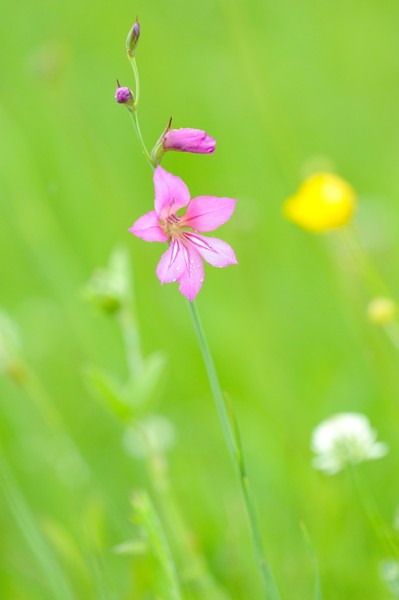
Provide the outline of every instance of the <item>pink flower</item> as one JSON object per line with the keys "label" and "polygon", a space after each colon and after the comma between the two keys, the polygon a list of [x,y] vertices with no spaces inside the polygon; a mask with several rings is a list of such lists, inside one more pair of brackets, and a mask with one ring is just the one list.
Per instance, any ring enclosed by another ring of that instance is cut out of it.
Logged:
{"label": "pink flower", "polygon": [[[203,259],[214,267],[224,267],[238,263],[234,251],[227,243],[217,238],[206,237],[196,233],[212,231],[229,220],[235,208],[236,200],[209,196],[200,196],[190,200],[189,190],[182,180],[158,166],[154,171],[155,209],[139,218],[129,230],[138,237],[150,242],[169,242],[169,248],[162,256],[157,266],[156,273],[161,283],[180,282],[179,291],[192,302],[202,287],[204,276]],[[183,215],[178,215],[179,210],[188,207]]]}
{"label": "pink flower", "polygon": [[208,136],[206,132],[201,130],[189,128],[182,128],[178,129],[171,129],[166,132],[163,139],[163,147],[165,151],[170,150],[195,153],[212,154],[215,150],[216,142],[212,137]]}

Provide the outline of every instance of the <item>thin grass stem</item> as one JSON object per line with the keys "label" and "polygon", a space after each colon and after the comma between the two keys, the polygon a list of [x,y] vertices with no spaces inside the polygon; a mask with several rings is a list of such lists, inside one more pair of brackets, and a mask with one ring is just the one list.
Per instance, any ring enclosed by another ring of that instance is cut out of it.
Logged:
{"label": "thin grass stem", "polygon": [[155,167],[150,154],[145,144],[141,131],[138,118],[137,111],[135,110],[128,109],[131,118],[135,128],[138,139],[142,149],[143,154],[149,163],[152,169],[156,168]]}
{"label": "thin grass stem", "polygon": [[136,522],[142,526],[146,531],[150,545],[161,566],[165,579],[165,589],[167,600],[183,600],[181,589],[177,572],[166,536],[161,523],[154,507],[148,495],[144,492],[137,492],[132,499],[132,504],[135,512],[134,517]]}
{"label": "thin grass stem", "polygon": [[[153,489],[156,494],[162,519],[166,523],[168,531],[173,533],[180,559],[180,565],[179,572],[188,573],[194,586],[203,593],[203,597],[212,600],[227,600],[226,594],[218,585],[209,571],[203,556],[194,546],[180,509],[172,492],[167,470],[166,457],[154,448],[144,429],[142,433],[148,448],[147,468]],[[133,379],[144,362],[144,357],[141,350],[140,338],[136,320],[134,306],[130,306],[133,301],[131,297],[128,305],[124,306],[119,319],[119,324],[124,343],[125,352],[130,374]]]}
{"label": "thin grass stem", "polygon": [[388,287],[381,276],[377,268],[371,258],[362,245],[357,232],[353,226],[342,229],[340,233],[341,239],[345,248],[353,263],[358,271],[364,282],[365,287],[371,296],[375,296],[382,295],[392,297]]}
{"label": "thin grass stem", "polygon": [[239,476],[241,487],[250,527],[251,536],[261,578],[264,598],[270,600],[279,600],[280,596],[269,565],[265,558],[261,533],[254,500],[245,465],[242,446],[237,423],[234,417],[231,406],[228,410],[220,385],[215,366],[199,316],[196,306],[193,302],[189,302],[189,308],[211,388],[222,427],[223,432],[228,451]]}
{"label": "thin grass stem", "polygon": [[5,460],[3,451],[1,448],[0,457],[0,486],[14,515],[16,521],[22,533],[25,537],[42,570],[44,577],[53,591],[54,597],[63,600],[74,600],[75,596],[54,555],[48,545],[36,522],[31,510],[26,501]]}
{"label": "thin grass stem", "polygon": [[301,521],[300,526],[304,540],[310,555],[313,564],[314,576],[314,594],[315,600],[322,600],[323,597],[322,592],[320,576],[319,565],[317,555],[314,548],[311,537],[305,524]]}
{"label": "thin grass stem", "polygon": [[140,83],[139,74],[136,61],[134,55],[133,57],[128,55],[128,59],[130,64],[132,68],[135,81],[134,107],[127,106],[129,113],[135,128],[138,139],[144,155],[147,160],[152,168],[153,170],[156,166],[153,161],[151,155],[146,146],[141,130],[138,117],[137,111],[139,103],[140,95]]}
{"label": "thin grass stem", "polygon": [[374,532],[385,550],[391,552],[395,559],[399,561],[399,550],[393,536],[368,490],[364,484],[356,469],[353,465],[349,465],[349,469],[350,475],[356,494],[366,516]]}

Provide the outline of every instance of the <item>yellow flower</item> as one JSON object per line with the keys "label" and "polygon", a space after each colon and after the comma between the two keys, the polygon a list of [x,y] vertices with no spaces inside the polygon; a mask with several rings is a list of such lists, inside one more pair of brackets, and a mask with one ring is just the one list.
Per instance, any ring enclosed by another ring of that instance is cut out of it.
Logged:
{"label": "yellow flower", "polygon": [[384,324],[390,322],[394,320],[397,314],[397,308],[396,304],[392,299],[385,297],[377,297],[370,301],[367,311],[369,319],[373,322],[377,324]]}
{"label": "yellow flower", "polygon": [[296,194],[288,198],[284,205],[284,214],[290,220],[308,230],[315,232],[322,232],[343,226],[349,223],[354,212],[356,201],[356,194],[352,187],[344,180],[336,175],[328,173],[320,173],[312,176],[305,180]]}

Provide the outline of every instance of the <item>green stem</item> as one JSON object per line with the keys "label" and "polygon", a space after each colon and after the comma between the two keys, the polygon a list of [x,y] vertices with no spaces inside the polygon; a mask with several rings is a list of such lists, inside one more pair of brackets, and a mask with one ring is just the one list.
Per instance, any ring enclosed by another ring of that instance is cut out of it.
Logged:
{"label": "green stem", "polygon": [[127,106],[130,115],[134,125],[137,135],[139,141],[144,155],[150,164],[153,169],[157,166],[154,163],[144,141],[141,131],[138,118],[137,111],[139,103],[140,95],[140,85],[139,74],[136,61],[134,55],[133,57],[128,55],[128,59],[133,71],[135,82],[135,89],[134,106]]}
{"label": "green stem", "polygon": [[91,470],[89,465],[74,440],[69,434],[66,428],[61,415],[43,387],[41,382],[34,371],[27,364],[23,365],[24,376],[20,382],[21,387],[38,412],[56,441],[57,447],[67,454],[70,461],[71,476],[77,481],[83,481],[91,477]]}
{"label": "green stem", "polygon": [[138,119],[137,111],[132,109],[128,108],[131,118],[135,128],[138,139],[142,149],[143,153],[150,165],[153,170],[155,167],[150,154],[145,144],[141,131]]}
{"label": "green stem", "polygon": [[239,475],[244,501],[249,521],[251,534],[255,553],[262,580],[263,591],[265,599],[279,600],[280,596],[270,568],[264,556],[263,544],[255,504],[246,470],[238,427],[230,408],[230,412],[233,422],[233,427],[231,420],[219,382],[216,370],[206,337],[199,318],[198,312],[194,303],[189,301],[189,308],[207,373],[210,385],[221,423],[226,444],[233,463]]}
{"label": "green stem", "polygon": [[128,369],[130,376],[132,380],[136,377],[143,365],[144,360],[141,351],[140,344],[140,340],[137,323],[136,323],[134,311],[129,309],[128,307],[123,307],[120,313],[119,318],[120,329],[124,340],[125,350]]}
{"label": "green stem", "polygon": [[6,498],[18,525],[37,561],[40,566],[43,576],[54,592],[54,596],[62,600],[73,600],[74,594],[67,579],[54,554],[48,545],[34,517],[30,508],[17,483],[14,479],[11,471],[4,457],[3,447],[1,448],[0,455],[0,488]]}
{"label": "green stem", "polygon": [[137,109],[139,103],[140,91],[140,85],[139,74],[135,57],[133,55],[133,57],[128,54],[128,59],[133,71],[135,82],[135,108]]}
{"label": "green stem", "polygon": [[226,593],[220,588],[209,571],[205,560],[187,528],[173,492],[171,488],[168,476],[168,466],[166,457],[154,448],[148,437],[146,441],[149,453],[147,465],[153,489],[156,494],[162,516],[168,531],[172,533],[172,539],[175,543],[175,550],[178,555],[178,565],[181,578],[186,585],[190,598],[206,598],[206,600],[228,600]]}
{"label": "green stem", "polygon": [[173,559],[170,547],[160,520],[156,511],[148,495],[144,492],[137,492],[132,499],[135,522],[141,525],[146,531],[151,548],[158,561],[163,573],[165,580],[164,593],[165,591],[165,600],[182,600],[183,596],[180,587],[178,574]]}
{"label": "green stem", "polygon": [[322,590],[321,585],[319,568],[318,559],[309,533],[304,522],[300,522],[300,528],[301,528],[304,540],[309,552],[313,565],[315,581],[314,584],[314,590],[315,600],[322,600]]}
{"label": "green stem", "polygon": [[354,227],[349,227],[344,229],[340,232],[342,241],[345,248],[363,280],[366,288],[371,296],[377,296],[381,295],[385,296],[392,297],[386,285],[372,260],[361,244],[359,237]]}
{"label": "green stem", "polygon": [[360,477],[356,469],[353,465],[349,465],[349,470],[353,485],[359,500],[369,522],[376,535],[383,547],[392,553],[397,561],[399,558],[399,552],[397,546],[389,529],[378,509],[372,497]]}
{"label": "green stem", "polygon": [[[384,296],[391,299],[394,298],[371,258],[362,245],[357,232],[353,227],[343,229],[340,233],[342,243],[350,259],[353,263],[363,281],[364,286],[371,299],[380,296]],[[395,348],[399,351],[399,326],[397,321],[392,320],[383,324],[382,327],[388,337]]]}

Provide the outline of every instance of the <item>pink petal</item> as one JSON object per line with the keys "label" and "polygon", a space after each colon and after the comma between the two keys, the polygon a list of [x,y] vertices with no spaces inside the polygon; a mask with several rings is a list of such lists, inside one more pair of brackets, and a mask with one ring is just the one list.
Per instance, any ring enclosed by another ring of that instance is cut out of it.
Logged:
{"label": "pink petal", "polygon": [[175,214],[179,209],[188,205],[190,201],[190,194],[188,189],[184,182],[178,177],[171,174],[159,166],[157,166],[154,173],[155,201],[155,209],[160,219],[164,219],[171,214]]}
{"label": "pink petal", "polygon": [[157,266],[156,273],[161,283],[169,283],[177,281],[180,282],[179,291],[192,302],[202,286],[204,275],[202,259],[195,249],[176,240],[172,240],[170,247],[162,256]]}
{"label": "pink petal", "polygon": [[202,286],[204,278],[204,270],[201,258],[197,251],[190,245],[185,245],[183,246],[185,253],[186,268],[179,280],[180,282],[179,291],[191,301],[193,301],[200,290]]}
{"label": "pink petal", "polygon": [[152,242],[156,241],[160,242],[164,242],[168,241],[168,238],[162,230],[158,223],[159,219],[157,214],[154,210],[150,212],[145,214],[137,220],[134,225],[128,230],[138,237],[147,241]]}
{"label": "pink petal", "polygon": [[156,268],[156,273],[161,283],[169,283],[177,281],[183,274],[187,267],[185,258],[186,252],[184,245],[173,239],[168,249],[162,256]]}
{"label": "pink petal", "polygon": [[180,222],[181,226],[187,226],[196,231],[206,232],[214,230],[229,220],[235,208],[236,200],[228,198],[221,198],[210,196],[202,196],[192,199],[185,213]]}
{"label": "pink petal", "polygon": [[233,264],[237,264],[237,260],[233,249],[225,242],[217,238],[213,238],[191,233],[185,233],[185,238],[189,243],[202,257],[206,261],[213,266],[218,267],[226,267]]}

